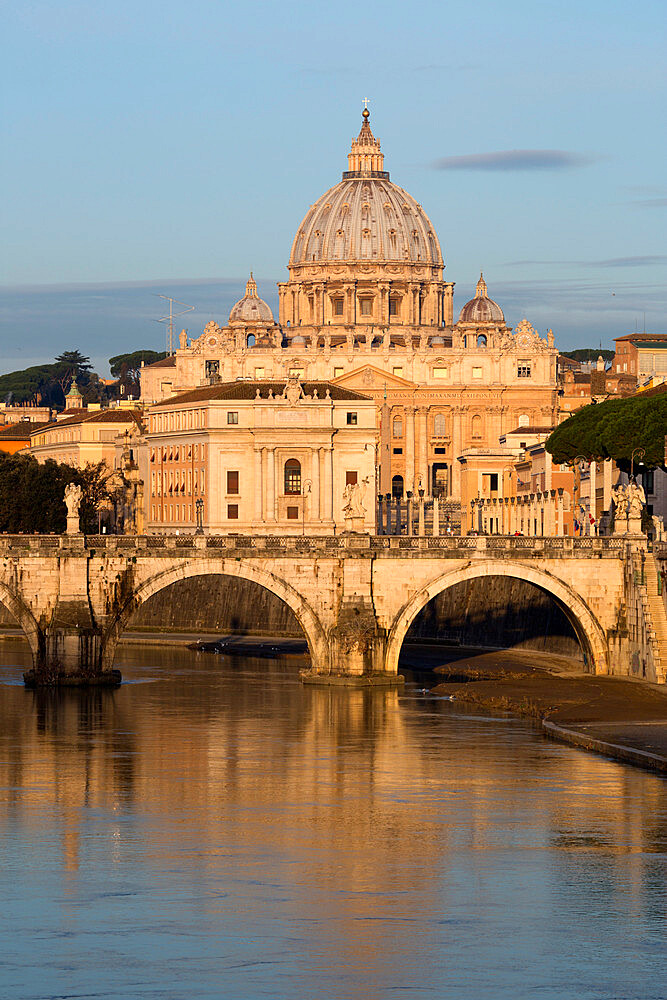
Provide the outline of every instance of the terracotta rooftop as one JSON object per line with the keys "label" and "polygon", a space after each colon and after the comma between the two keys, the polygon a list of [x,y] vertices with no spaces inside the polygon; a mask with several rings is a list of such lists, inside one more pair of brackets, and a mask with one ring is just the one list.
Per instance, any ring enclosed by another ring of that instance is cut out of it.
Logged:
{"label": "terracotta rooftop", "polygon": [[533,425],[531,426],[522,426],[510,431],[506,432],[506,434],[549,434],[554,430],[554,426],[539,426]]}
{"label": "terracotta rooftop", "polygon": [[[187,405],[191,403],[218,400],[254,400],[259,389],[259,398],[268,399],[271,391],[274,398],[283,396],[286,384],[285,380],[277,381],[269,381],[241,380],[204,387],[174,395],[167,400],[157,403],[155,407],[178,405]],[[349,389],[324,381],[310,382],[300,382],[304,395],[312,397],[316,389],[319,400],[324,400],[328,389],[330,398],[336,401],[351,400],[370,401],[370,397]]]}
{"label": "terracotta rooftop", "polygon": [[634,333],[615,338],[614,339],[615,342],[626,342],[630,341],[645,342],[662,342],[667,341],[667,334],[662,334]]}
{"label": "terracotta rooftop", "polygon": [[48,429],[74,425],[82,423],[110,423],[123,424],[134,423],[137,427],[142,428],[141,420],[142,414],[140,410],[110,409],[90,412],[82,408],[74,415],[47,424],[31,425],[31,434]]}
{"label": "terracotta rooftop", "polygon": [[173,355],[144,366],[146,368],[172,368],[176,366],[176,359],[175,355]]}
{"label": "terracotta rooftop", "polygon": [[48,422],[41,422],[41,423],[25,421],[19,421],[0,428],[0,440],[24,440],[29,441],[31,434],[38,430],[48,426]]}

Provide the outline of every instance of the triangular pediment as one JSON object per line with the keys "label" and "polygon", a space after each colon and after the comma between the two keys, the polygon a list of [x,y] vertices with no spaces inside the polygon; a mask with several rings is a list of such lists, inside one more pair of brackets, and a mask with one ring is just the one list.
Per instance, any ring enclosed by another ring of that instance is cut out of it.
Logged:
{"label": "triangular pediment", "polygon": [[415,383],[402,377],[372,365],[368,364],[331,380],[333,384],[352,389],[357,389],[362,392],[366,389],[379,388],[391,388],[395,389],[414,388]]}

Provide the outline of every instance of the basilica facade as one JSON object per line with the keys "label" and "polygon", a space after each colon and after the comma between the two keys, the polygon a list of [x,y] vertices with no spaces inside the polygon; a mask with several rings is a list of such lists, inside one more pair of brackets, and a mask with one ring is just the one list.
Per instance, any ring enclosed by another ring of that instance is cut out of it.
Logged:
{"label": "basilica facade", "polygon": [[279,284],[279,313],[277,321],[251,275],[244,297],[234,306],[226,323],[209,322],[199,336],[190,340],[184,331],[174,356],[142,369],[142,399],[145,405],[160,404],[161,413],[179,393],[236,380],[285,384],[291,379],[329,384],[373,399],[377,424],[369,444],[375,449],[376,492],[398,495],[417,490],[456,501],[461,499],[461,455],[496,448],[500,437],[520,427],[547,428],[557,424],[557,355],[551,330],[542,338],[525,318],[513,329],[507,325],[502,308],[490,297],[483,275],[458,316],[453,313],[453,282],[444,280],[444,263],[437,233],[423,208],[412,196],[389,179],[379,141],[371,131],[369,111],[365,110],[359,135],[353,140],[343,178],[313,203],[295,233],[288,264],[288,280]]}

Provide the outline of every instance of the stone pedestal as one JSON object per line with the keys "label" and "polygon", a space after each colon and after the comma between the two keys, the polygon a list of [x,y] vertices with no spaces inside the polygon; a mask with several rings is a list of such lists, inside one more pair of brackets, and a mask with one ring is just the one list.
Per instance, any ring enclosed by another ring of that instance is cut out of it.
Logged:
{"label": "stone pedestal", "polygon": [[638,535],[642,534],[641,523],[641,516],[629,516],[627,522],[627,532],[632,535]]}
{"label": "stone pedestal", "polygon": [[78,512],[77,514],[67,515],[66,535],[79,534],[80,532],[80,518]]}
{"label": "stone pedestal", "polygon": [[366,533],[365,523],[365,519],[363,515],[359,516],[355,515],[354,516],[346,517],[344,523],[344,534],[355,534]]}
{"label": "stone pedestal", "polygon": [[614,535],[626,535],[628,532],[628,521],[627,517],[616,517],[614,523]]}

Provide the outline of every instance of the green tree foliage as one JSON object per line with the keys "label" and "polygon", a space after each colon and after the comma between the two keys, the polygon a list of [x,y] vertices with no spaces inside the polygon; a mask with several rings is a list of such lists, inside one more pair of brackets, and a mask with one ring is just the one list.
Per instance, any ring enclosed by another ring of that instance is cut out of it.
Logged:
{"label": "green tree foliage", "polygon": [[80,387],[87,386],[92,368],[89,358],[81,354],[77,349],[73,351],[65,351],[55,358],[55,364],[61,366],[67,376],[75,377]]}
{"label": "green tree foliage", "polygon": [[615,351],[607,349],[583,348],[570,351],[560,351],[562,355],[576,361],[581,362],[597,361],[598,357],[601,356],[605,362],[610,361],[615,357]]}
{"label": "green tree foliage", "polygon": [[624,470],[630,470],[632,451],[637,448],[645,448],[645,456],[642,461],[645,466],[654,468],[664,463],[665,436],[667,432],[667,392],[655,395],[641,394],[623,399],[609,400],[599,404],[591,404],[579,410],[555,429],[546,442],[546,448],[557,464],[571,464],[579,455],[590,461],[611,458]]}
{"label": "green tree foliage", "polygon": [[124,374],[133,381],[138,383],[142,362],[147,365],[163,359],[167,356],[167,352],[158,352],[151,350],[140,350],[133,352],[115,356],[109,359],[110,370],[112,377],[119,378]]}
{"label": "green tree foliage", "polygon": [[82,486],[81,522],[82,530],[89,533],[95,533],[97,529],[97,509],[99,502],[107,498],[106,485],[107,469],[103,462],[81,470],[49,460],[40,465],[34,457],[20,453],[10,455],[0,451],[0,531],[4,533],[63,533],[66,526],[66,506],[64,500],[65,486],[72,481]]}
{"label": "green tree foliage", "polygon": [[[91,370],[90,360],[78,351],[66,351],[57,357],[53,363],[36,366],[24,370],[20,370],[0,376],[0,399],[16,403],[35,402],[58,407],[64,406],[64,397],[74,376],[82,389],[85,398],[91,402],[97,390],[97,377]],[[90,386],[90,392],[86,391]]]}

